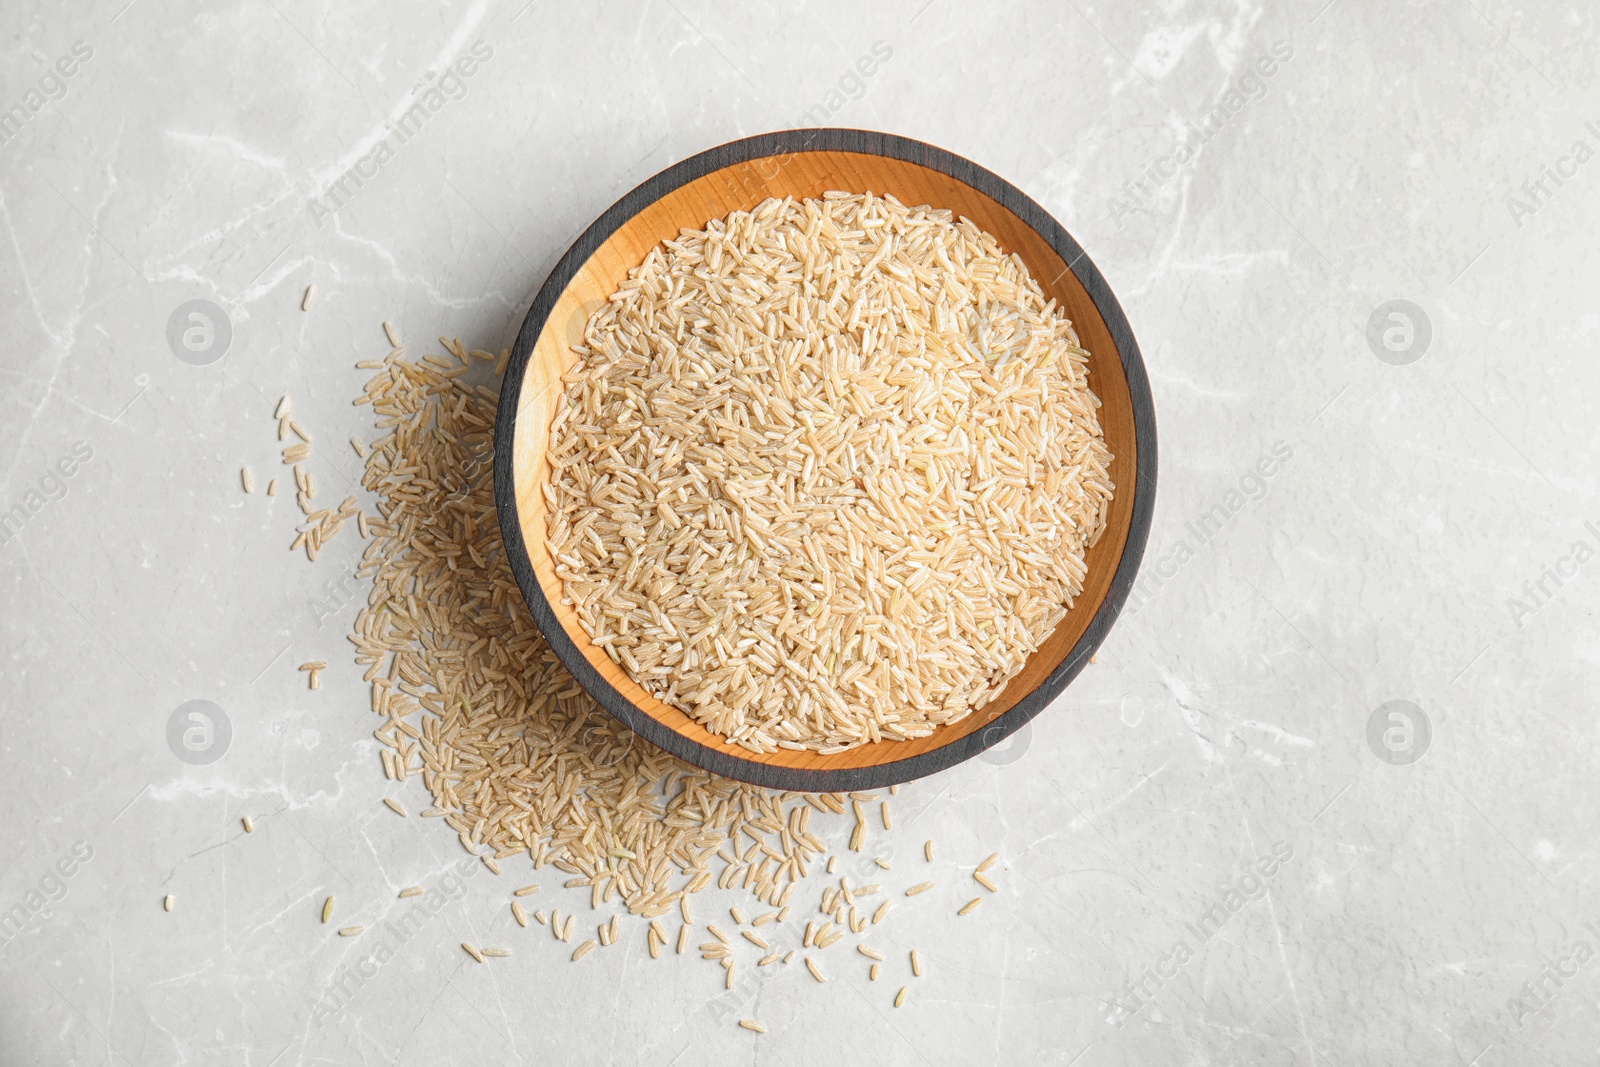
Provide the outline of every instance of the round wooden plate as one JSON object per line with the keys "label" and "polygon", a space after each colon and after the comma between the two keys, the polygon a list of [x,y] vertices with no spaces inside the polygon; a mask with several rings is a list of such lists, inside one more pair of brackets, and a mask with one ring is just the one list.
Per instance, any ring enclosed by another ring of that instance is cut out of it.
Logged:
{"label": "round wooden plate", "polygon": [[[732,142],[692,157],[648,179],[602,215],[570,248],[539,291],[518,335],[502,386],[495,441],[495,493],[504,540],[516,579],[540,629],[564,664],[595,699],[623,723],[666,751],[717,774],[775,789],[836,792],[879,787],[922,777],[966,760],[1006,738],[1046,707],[1080,671],[1109,631],[1130,590],[1147,541],[1154,503],[1156,460],[1154,413],[1145,369],[1131,329],[1103,277],[1072,237],[1046,212],[1016,188],[964,158],[923,143],[887,134],[847,129],[810,129],[761,135]],[[773,197],[819,197],[828,190],[891,194],[907,205],[928,205],[968,217],[1021,257],[1046,294],[1058,300],[1090,354],[1090,384],[1100,398],[1103,433],[1114,458],[1110,472],[1116,488],[1106,531],[1086,559],[1088,575],[1080,598],[999,699],[920,740],[879,742],[832,755],[786,750],[759,756],[729,743],[646,692],[588,638],[563,596],[547,547],[542,485],[551,473],[545,455],[562,372],[572,365],[588,317],[658,242]]]}

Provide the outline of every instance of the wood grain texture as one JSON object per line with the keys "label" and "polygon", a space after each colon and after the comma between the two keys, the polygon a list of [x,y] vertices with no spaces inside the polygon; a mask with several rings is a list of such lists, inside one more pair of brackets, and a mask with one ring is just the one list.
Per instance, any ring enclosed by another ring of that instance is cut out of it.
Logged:
{"label": "wood grain texture", "polygon": [[[769,134],[733,142],[691,158],[651,178],[614,205],[575,242],[538,293],[519,334],[503,383],[496,432],[496,501],[513,571],[538,625],[562,661],[607,710],[655,744],[698,766],[733,778],[788,791],[841,791],[901,783],[956,764],[1001,741],[1043,709],[1074,678],[1106,635],[1130,590],[1148,535],[1154,498],[1156,461],[1154,414],[1142,359],[1122,311],[1097,269],[1059,224],[1018,190],[971,162],[920,142],[868,131],[821,129]],[[1048,297],[1058,299],[1090,354],[1090,384],[1102,401],[1101,415],[1116,491],[1103,538],[1086,556],[1088,576],[1077,603],[998,700],[925,738],[875,743],[832,755],[784,750],[759,756],[727,743],[681,712],[652,697],[588,638],[562,594],[547,547],[542,486],[551,472],[545,457],[556,400],[588,317],[659,241],[775,196],[816,197],[829,190],[892,194],[904,203],[951,209],[995,236],[1006,251],[1019,254]]]}

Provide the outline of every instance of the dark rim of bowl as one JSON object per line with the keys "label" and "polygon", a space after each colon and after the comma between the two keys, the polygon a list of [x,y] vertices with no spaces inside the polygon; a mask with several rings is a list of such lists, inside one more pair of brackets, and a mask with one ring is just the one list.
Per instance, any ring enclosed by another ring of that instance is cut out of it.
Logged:
{"label": "dark rim of bowl", "polygon": [[[559,658],[590,695],[614,717],[658,747],[698,767],[735,780],[784,791],[837,792],[877,788],[921,778],[959,764],[1004,741],[1042,711],[1076,677],[1105,638],[1127,600],[1145,549],[1153,514],[1157,464],[1154,410],[1145,366],[1131,328],[1107,282],[1080,246],[1051,215],[1013,185],[969,160],[923,142],[885,133],[843,128],[818,128],[776,132],[740,139],[697,154],[649,178],[615,203],[577,238],[542,285],[521,327],[502,384],[495,431],[495,499],[508,559],[534,620]],[[581,653],[555,615],[534,572],[523,538],[514,491],[512,446],[521,387],[530,355],[553,306],[582,265],[618,228],[650,204],[683,185],[721,169],[762,158],[807,151],[835,151],[888,157],[934,169],[989,196],[1032,227],[1069,265],[1102,316],[1115,343],[1127,380],[1135,424],[1136,482],[1131,526],[1111,586],[1083,635],[1056,669],[1035,689],[987,726],[922,754],[866,768],[812,769],[777,766],[713,749],[676,732],[642,711],[605,680]]]}

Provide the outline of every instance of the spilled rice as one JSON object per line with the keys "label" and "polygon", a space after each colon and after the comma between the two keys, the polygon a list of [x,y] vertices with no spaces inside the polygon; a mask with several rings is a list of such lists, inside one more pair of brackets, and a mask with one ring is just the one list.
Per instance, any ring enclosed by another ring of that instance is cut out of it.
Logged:
{"label": "spilled rice", "polygon": [[[648,955],[685,954],[698,931],[709,936],[700,954],[718,963],[726,989],[741,984],[740,953],[764,968],[794,965],[802,938],[790,911],[809,912],[803,964],[817,982],[827,982],[821,959],[889,914],[886,899],[867,915],[866,899],[895,890],[836,874],[845,829],[859,852],[871,832],[864,805],[884,802],[877,794],[780,794],[711,775],[636,740],[594,703],[558,662],[528,615],[501,548],[492,490],[492,440],[496,393],[479,379],[505,358],[444,342],[452,358],[407,362],[394,330],[395,347],[356,402],[372,408],[381,435],[367,447],[362,484],[376,499],[376,514],[359,513],[370,538],[358,574],[373,584],[350,639],[370,690],[385,778],[402,783],[419,776],[433,804],[420,814],[447,823],[463,847],[496,874],[551,867],[565,875],[566,892],[609,917],[569,953],[574,963],[635,936],[622,926],[623,915],[639,918]],[[541,888],[533,882],[507,891],[516,927],[544,924],[558,941],[572,946],[578,917],[571,909],[527,913],[520,902]],[[696,924],[691,897],[714,886],[749,898],[729,910],[737,932]],[[462,942],[461,949],[479,963],[511,952]],[[893,867],[882,855],[854,861],[863,874]],[[876,980],[884,954],[861,945]],[[682,920],[674,933],[659,924],[672,911]],[[320,920],[331,922],[335,898],[324,899]],[[407,811],[397,797],[382,798],[399,815]],[[400,889],[402,899],[423,895],[422,886]],[[302,665],[308,674],[329,668],[316,660]],[[306,485],[311,474],[296,467],[297,485]],[[343,927],[338,934],[355,937],[364,927]],[[891,824],[884,806],[873,823]],[[276,415],[287,418],[287,396]]]}

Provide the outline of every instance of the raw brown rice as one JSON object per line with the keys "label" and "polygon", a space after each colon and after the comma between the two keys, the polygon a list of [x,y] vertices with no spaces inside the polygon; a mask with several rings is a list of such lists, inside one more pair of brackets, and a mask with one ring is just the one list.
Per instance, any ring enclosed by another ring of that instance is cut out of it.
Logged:
{"label": "raw brown rice", "polygon": [[[365,398],[379,421],[379,437],[368,450],[362,485],[376,496],[361,573],[374,584],[353,636],[378,717],[386,775],[398,781],[421,773],[434,802],[422,815],[446,820],[465,848],[489,865],[522,852],[536,867],[552,864],[587,889],[594,908],[613,901],[651,920],[677,907],[684,920],[675,938],[678,954],[690,946],[691,896],[715,883],[742,887],[770,908],[749,925],[785,920],[795,887],[822,863],[832,872],[839,856],[807,826],[813,811],[844,815],[847,802],[877,802],[877,794],[775,794],[692,769],[623,733],[561,668],[528,617],[500,547],[490,476],[495,394],[465,381],[465,358],[446,345],[459,360],[406,363],[398,350],[376,366]],[[806,947],[821,950],[868,924],[852,903],[879,887],[851,889],[846,879],[835,889],[820,938],[813,923]],[[570,944],[577,915],[532,916]],[[734,951],[721,931],[712,932],[728,985],[735,980]],[[795,961],[798,949],[762,955],[761,966]],[[669,939],[652,925],[646,940],[659,952]],[[806,956],[807,969],[818,982],[826,981],[815,959]],[[881,922],[890,906],[881,901],[870,921]],[[598,945],[598,938],[572,952],[578,959]],[[348,497],[345,517],[362,513]],[[607,940],[617,941],[615,925],[605,927]],[[303,492],[310,477],[295,468]],[[480,963],[486,955],[463,943]]]}
{"label": "raw brown rice", "polygon": [[870,194],[767,202],[656,247],[588,321],[551,428],[548,537],[564,593],[590,637],[646,689],[751,752],[790,748],[833,752],[884,739],[916,739],[998,697],[1081,592],[1085,552],[1101,535],[1113,489],[1084,352],[1070,324],[1021,263],[968,219]]}

